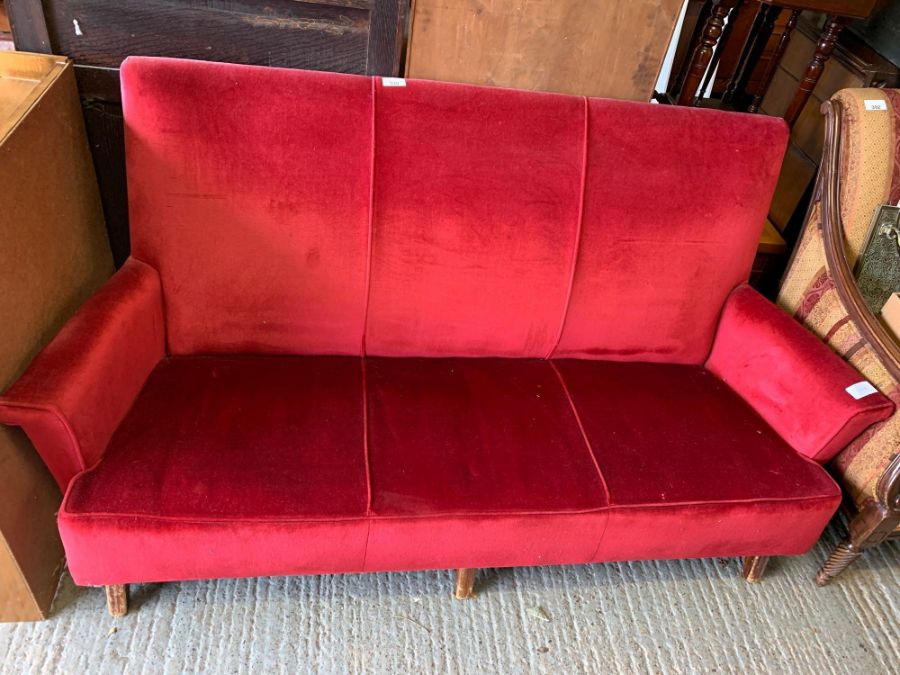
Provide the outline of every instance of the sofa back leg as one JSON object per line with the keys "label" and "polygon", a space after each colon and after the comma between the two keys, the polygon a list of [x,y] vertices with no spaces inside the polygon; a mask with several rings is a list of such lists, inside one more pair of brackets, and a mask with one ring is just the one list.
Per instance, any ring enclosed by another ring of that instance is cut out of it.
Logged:
{"label": "sofa back leg", "polygon": [[468,599],[474,597],[475,593],[473,592],[476,569],[468,568],[461,568],[456,570],[456,579],[454,597],[458,599]]}
{"label": "sofa back leg", "polygon": [[127,590],[127,585],[109,585],[105,587],[107,606],[110,615],[114,617],[124,617],[127,613],[128,609]]}
{"label": "sofa back leg", "polygon": [[753,583],[759,582],[764,573],[769,560],[769,556],[746,556],[743,561],[742,575],[746,581]]}

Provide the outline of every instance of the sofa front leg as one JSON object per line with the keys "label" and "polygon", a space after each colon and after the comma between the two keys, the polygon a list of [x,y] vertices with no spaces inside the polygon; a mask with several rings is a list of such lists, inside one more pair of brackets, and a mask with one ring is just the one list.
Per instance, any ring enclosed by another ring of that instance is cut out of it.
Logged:
{"label": "sofa front leg", "polygon": [[107,585],[105,589],[108,610],[110,615],[117,618],[124,617],[127,613],[128,609],[127,590],[127,585]]}
{"label": "sofa front leg", "polygon": [[461,568],[456,570],[456,579],[454,597],[458,599],[469,599],[475,596],[473,589],[476,569],[470,568]]}
{"label": "sofa front leg", "polygon": [[751,583],[756,583],[760,581],[764,573],[769,561],[769,556],[746,556],[743,561],[742,575],[745,580]]}

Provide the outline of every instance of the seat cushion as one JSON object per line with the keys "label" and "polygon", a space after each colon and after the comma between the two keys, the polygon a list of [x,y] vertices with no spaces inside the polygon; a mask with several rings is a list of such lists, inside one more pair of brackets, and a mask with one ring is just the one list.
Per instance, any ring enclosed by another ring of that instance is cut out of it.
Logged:
{"label": "seat cushion", "polygon": [[553,561],[572,563],[589,561],[600,541],[606,518],[602,510],[607,502],[603,481],[550,361],[518,359],[453,359],[367,359],[366,368],[373,520],[367,550],[366,569],[375,570],[430,567],[519,565]]}
{"label": "seat cushion", "polygon": [[835,509],[839,492],[822,469],[796,454],[730,389],[701,368],[652,364],[514,359],[406,359],[339,357],[216,357],[169,357],[155,368],[98,465],[73,480],[60,513],[60,526],[74,580],[84,585],[210,577],[569,563],[623,558],[785,553],[808,549]]}
{"label": "seat cushion", "polygon": [[812,546],[840,502],[840,489],[822,468],[794,451],[733,390],[703,368],[687,365],[558,360],[556,365],[571,396],[609,491],[610,519],[597,560],[690,557],[710,555],[783,554],[804,552]]}
{"label": "seat cushion", "polygon": [[74,513],[88,511],[182,518],[248,519],[292,517],[321,518],[364,516],[367,512],[361,366],[359,358],[188,357],[164,359],[149,377],[136,403],[116,432],[101,463],[76,481],[67,497],[67,510]]}
{"label": "seat cushion", "polygon": [[355,571],[362,569],[366,535],[367,485],[362,402],[362,370],[358,357],[179,357],[163,360],[149,376],[139,397],[113,437],[101,463],[72,482],[59,517],[70,569],[77,583],[92,584],[252,575]]}

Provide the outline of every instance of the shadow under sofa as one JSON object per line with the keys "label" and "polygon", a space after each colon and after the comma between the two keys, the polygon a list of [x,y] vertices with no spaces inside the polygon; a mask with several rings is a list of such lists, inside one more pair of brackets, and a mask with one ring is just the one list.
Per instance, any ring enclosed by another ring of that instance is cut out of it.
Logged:
{"label": "shadow under sofa", "polygon": [[[75,583],[108,586],[111,612],[124,613],[127,583],[220,577],[577,563],[712,556],[749,556],[748,577],[758,578],[766,556],[803,553],[813,545],[840,502],[840,491],[821,465],[893,406],[811,334],[744,284],[784,151],[785,126],[771,118],[410,80],[391,88],[376,78],[152,58],[130,58],[122,67],[133,250],[124,267],[86,303],[0,401],[0,422],[22,425],[66,493],[58,521]],[[650,201],[668,218],[647,217]],[[471,574],[457,592],[471,593]]]}

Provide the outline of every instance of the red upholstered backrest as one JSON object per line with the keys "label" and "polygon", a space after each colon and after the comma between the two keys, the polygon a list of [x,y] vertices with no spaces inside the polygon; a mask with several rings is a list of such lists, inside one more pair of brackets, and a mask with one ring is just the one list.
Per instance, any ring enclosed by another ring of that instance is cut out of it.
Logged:
{"label": "red upholstered backrest", "polygon": [[706,358],[723,301],[734,286],[747,278],[787,141],[784,123],[768,117],[413,80],[398,86],[356,76],[153,58],[130,58],[122,68],[133,255],[159,269],[166,311],[168,348],[171,353],[259,353],[541,357],[556,356],[700,363]]}

